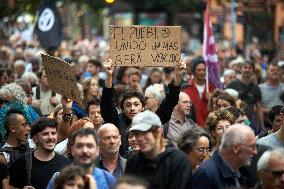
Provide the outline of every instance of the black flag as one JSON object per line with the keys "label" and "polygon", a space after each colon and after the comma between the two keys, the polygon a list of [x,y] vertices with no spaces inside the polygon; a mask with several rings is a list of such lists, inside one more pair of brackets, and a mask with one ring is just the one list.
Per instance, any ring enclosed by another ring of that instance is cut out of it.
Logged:
{"label": "black flag", "polygon": [[37,36],[40,43],[43,48],[47,50],[54,50],[58,48],[63,38],[62,23],[62,21],[58,11],[53,1],[54,0],[45,0],[39,10],[39,14],[38,18],[34,31]]}

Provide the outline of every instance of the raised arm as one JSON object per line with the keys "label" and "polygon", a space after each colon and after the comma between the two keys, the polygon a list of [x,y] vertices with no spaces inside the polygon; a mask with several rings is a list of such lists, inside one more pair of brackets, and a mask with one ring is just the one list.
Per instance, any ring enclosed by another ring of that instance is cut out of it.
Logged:
{"label": "raised arm", "polygon": [[57,139],[58,143],[66,139],[68,136],[69,127],[71,126],[72,118],[72,105],[73,101],[66,99],[66,97],[62,96],[61,101],[63,108],[63,113],[61,125],[59,126],[57,134]]}
{"label": "raised arm", "polygon": [[163,124],[167,123],[170,119],[174,108],[177,104],[179,99],[180,87],[182,76],[186,68],[186,64],[182,61],[181,61],[176,65],[175,70],[175,76],[172,82],[168,85],[169,91],[165,98],[164,98],[157,111],[156,112],[156,113],[160,118]]}
{"label": "raised arm", "polygon": [[105,81],[105,86],[103,89],[101,99],[101,103],[100,105],[102,118],[103,118],[105,123],[112,123],[118,127],[119,127],[119,121],[118,112],[115,105],[114,98],[114,92],[115,92],[114,88],[112,84],[113,80],[113,74],[114,68],[112,64],[112,60],[110,59],[109,59],[103,63],[103,64],[106,74],[107,77]]}

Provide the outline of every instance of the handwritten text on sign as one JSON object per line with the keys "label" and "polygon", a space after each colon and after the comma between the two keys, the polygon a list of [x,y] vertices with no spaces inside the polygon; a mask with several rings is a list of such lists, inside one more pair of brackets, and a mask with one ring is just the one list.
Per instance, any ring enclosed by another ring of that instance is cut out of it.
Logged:
{"label": "handwritten text on sign", "polygon": [[124,27],[118,26],[111,26],[110,32],[111,40],[111,57],[115,66],[170,66],[175,66],[180,59],[181,43],[180,37],[181,27],[179,26],[164,26],[166,27],[158,26],[128,26]]}
{"label": "handwritten text on sign", "polygon": [[75,70],[71,65],[57,58],[48,55],[42,54],[41,55],[43,62],[43,64],[48,81],[49,85],[53,91],[65,96],[66,97],[75,101],[80,104],[81,104],[80,93],[76,83]]}

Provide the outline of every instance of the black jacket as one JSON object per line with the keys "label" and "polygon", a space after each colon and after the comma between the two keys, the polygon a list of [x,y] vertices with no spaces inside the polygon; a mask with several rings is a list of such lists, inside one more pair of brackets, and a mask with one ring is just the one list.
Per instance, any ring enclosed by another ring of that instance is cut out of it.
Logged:
{"label": "black jacket", "polygon": [[141,152],[136,154],[127,161],[126,167],[125,174],[133,175],[141,178],[145,180],[150,183],[150,189],[190,189],[190,183],[192,174],[192,170],[191,163],[183,152],[173,147],[167,147],[166,150],[159,155],[153,160],[146,159],[146,157]]}
{"label": "black jacket", "polygon": [[[121,136],[122,144],[120,150],[120,155],[124,157],[126,156],[128,149],[128,143],[126,135],[127,131],[127,129],[131,124],[132,120],[126,117],[124,113],[119,114],[116,108],[114,100],[114,93],[115,91],[113,87],[112,88],[108,88],[104,87],[102,93],[101,102],[100,106],[102,118],[103,118],[105,123],[111,123],[117,126],[120,132]],[[162,124],[164,124],[169,121],[174,108],[178,102],[179,98],[180,88],[180,86],[176,86],[172,83],[168,84],[169,91],[166,95],[166,96],[155,113],[160,117]]]}

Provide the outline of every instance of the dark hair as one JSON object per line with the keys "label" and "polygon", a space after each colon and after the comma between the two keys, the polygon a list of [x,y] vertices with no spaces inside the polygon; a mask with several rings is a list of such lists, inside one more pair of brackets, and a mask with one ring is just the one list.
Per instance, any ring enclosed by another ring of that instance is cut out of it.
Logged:
{"label": "dark hair", "polygon": [[145,105],[146,101],[144,95],[138,91],[134,90],[130,90],[126,91],[122,97],[122,99],[120,101],[120,107],[122,111],[124,108],[123,106],[125,101],[128,99],[135,97],[139,99],[142,104],[143,108]]}
{"label": "dark hair", "polygon": [[250,60],[245,60],[244,63],[241,64],[241,67],[247,64],[251,65],[255,71],[255,66],[253,62]]}
{"label": "dark hair", "polygon": [[87,63],[90,63],[96,66],[101,68],[102,66],[102,64],[99,60],[95,59],[90,59],[90,61],[89,59]]}
{"label": "dark hair", "polygon": [[194,75],[197,66],[200,64],[205,64],[205,62],[203,58],[204,57],[199,56],[197,57],[191,61],[191,71]]}
{"label": "dark hair", "polygon": [[228,107],[223,110],[228,111],[234,116],[234,123],[236,119],[237,120],[240,116],[246,116],[246,113],[241,109],[234,106],[230,106],[232,107]]}
{"label": "dark hair", "polygon": [[5,72],[8,76],[7,69],[5,68],[0,68],[0,77],[2,77]]}
{"label": "dark hair", "polygon": [[[66,184],[66,182],[73,180],[78,176],[84,179],[84,174],[82,168],[81,168],[78,166],[74,165],[70,165],[70,166],[65,167],[56,178],[54,182],[54,189],[63,189],[64,184]],[[88,186],[84,186],[84,189],[88,188]]]}
{"label": "dark hair", "polygon": [[71,144],[74,145],[75,143],[76,137],[80,136],[78,137],[88,136],[90,135],[94,137],[95,140],[97,145],[99,144],[99,139],[95,130],[91,128],[80,128],[80,129],[76,131],[73,134],[72,132],[71,139]]}
{"label": "dark hair", "polygon": [[221,93],[221,94],[217,96],[217,98],[215,102],[215,106],[217,106],[218,99],[219,101],[221,99],[226,101],[230,103],[231,106],[236,106],[236,103],[234,97],[233,97],[227,93]]}
{"label": "dark hair", "polygon": [[89,109],[91,105],[95,105],[100,106],[100,100],[98,99],[93,99],[89,101],[88,101],[85,108],[85,110],[89,115]]}
{"label": "dark hair", "polygon": [[116,81],[120,84],[122,84],[122,80],[123,76],[125,73],[128,67],[124,66],[122,66],[118,68],[116,76]]}
{"label": "dark hair", "polygon": [[281,111],[281,110],[284,106],[278,105],[274,106],[273,106],[270,111],[269,110],[268,116],[271,122],[273,122],[273,121],[275,118],[275,116],[280,115]]}
{"label": "dark hair", "polygon": [[192,151],[194,146],[195,145],[199,138],[203,136],[208,138],[209,142],[209,147],[210,145],[210,141],[211,141],[209,136],[203,129],[198,127],[196,127],[186,130],[178,140],[177,144],[178,148],[182,150],[183,152],[188,153]]}
{"label": "dark hair", "polygon": [[124,184],[124,183],[128,184],[132,186],[144,186],[145,188],[149,188],[149,183],[148,183],[144,180],[140,178],[128,175],[124,175],[124,176],[118,178],[116,183],[116,187],[115,188],[120,184]]}
{"label": "dark hair", "polygon": [[31,125],[31,130],[30,134],[31,138],[36,134],[43,131],[45,129],[49,127],[52,128],[56,128],[57,131],[57,122],[53,119],[48,118],[44,117],[42,117],[40,118],[35,122]]}

